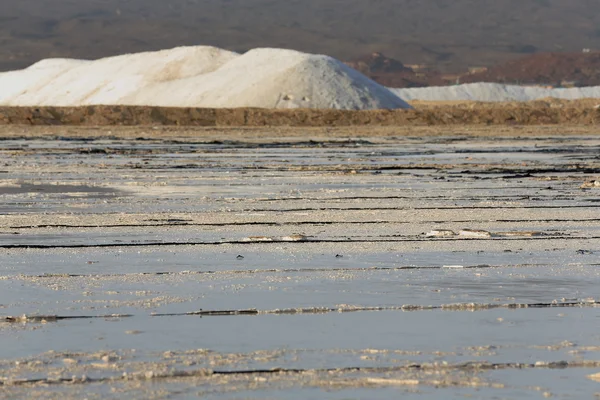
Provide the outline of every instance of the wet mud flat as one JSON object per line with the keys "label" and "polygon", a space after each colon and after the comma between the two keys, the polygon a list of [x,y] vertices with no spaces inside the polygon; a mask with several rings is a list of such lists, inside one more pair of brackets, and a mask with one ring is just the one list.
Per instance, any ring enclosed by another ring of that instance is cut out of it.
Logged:
{"label": "wet mud flat", "polygon": [[600,394],[600,138],[593,127],[436,127],[289,128],[49,127],[3,126],[0,135],[0,398],[187,398],[199,396],[217,399],[288,398],[451,398],[592,398]]}

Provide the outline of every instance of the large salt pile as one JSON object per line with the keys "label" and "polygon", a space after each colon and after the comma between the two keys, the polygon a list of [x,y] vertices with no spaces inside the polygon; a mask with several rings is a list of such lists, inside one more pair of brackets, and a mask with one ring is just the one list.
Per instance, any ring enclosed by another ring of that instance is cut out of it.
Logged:
{"label": "large salt pile", "polygon": [[0,104],[18,106],[35,106],[39,105],[68,106],[103,104],[197,107],[327,108],[342,109],[382,109],[411,108],[408,104],[387,89],[337,60],[330,57],[279,49],[254,49],[242,55],[212,47],[197,46],[111,57],[93,61],[67,60],[45,60],[21,71],[14,71],[0,74]]}
{"label": "large salt pile", "polygon": [[509,85],[490,83],[474,83],[451,86],[414,88],[390,89],[400,97],[408,101],[418,100],[433,101],[480,101],[491,102],[514,101],[524,102],[546,98],[572,99],[593,98],[600,98],[600,87],[562,88],[547,88],[528,86]]}

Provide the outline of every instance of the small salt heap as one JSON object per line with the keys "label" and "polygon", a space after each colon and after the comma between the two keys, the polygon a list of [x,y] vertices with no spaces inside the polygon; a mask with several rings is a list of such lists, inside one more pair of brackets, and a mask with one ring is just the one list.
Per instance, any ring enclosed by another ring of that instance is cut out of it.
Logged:
{"label": "small salt heap", "polygon": [[418,100],[427,101],[466,101],[503,102],[510,101],[525,102],[550,98],[567,99],[573,100],[587,98],[600,98],[600,86],[590,87],[558,88],[550,88],[531,86],[510,85],[494,83],[482,83],[474,83],[448,86],[413,88],[406,88],[390,89],[398,96],[408,101]]}

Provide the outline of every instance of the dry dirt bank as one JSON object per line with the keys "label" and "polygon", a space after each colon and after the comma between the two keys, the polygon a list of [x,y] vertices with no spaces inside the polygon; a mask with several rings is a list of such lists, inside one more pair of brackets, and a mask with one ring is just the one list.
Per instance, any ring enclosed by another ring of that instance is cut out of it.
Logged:
{"label": "dry dirt bank", "polygon": [[55,125],[183,125],[216,127],[237,126],[259,127],[264,126],[293,126],[306,127],[329,126],[437,126],[460,125],[555,125],[559,124],[580,125],[596,125],[600,120],[600,109],[594,107],[590,101],[574,102],[556,101],[552,100],[527,103],[464,103],[448,104],[416,103],[417,110],[379,110],[357,111],[301,109],[289,110],[281,110],[250,108],[226,109],[178,108],[127,106],[42,107],[0,107],[0,124]]}
{"label": "dry dirt bank", "polygon": [[49,138],[88,139],[92,138],[158,140],[169,140],[184,141],[189,140],[218,141],[243,141],[251,143],[270,143],[276,138],[286,142],[304,141],[353,140],[357,138],[376,138],[381,141],[393,141],[400,137],[457,137],[472,138],[483,137],[494,138],[503,137],[526,138],[538,138],[563,136],[580,137],[597,135],[598,131],[596,125],[503,125],[457,125],[435,126],[382,126],[294,127],[285,126],[264,128],[265,127],[247,127],[155,126],[117,126],[9,125],[0,125],[0,139],[42,139]]}

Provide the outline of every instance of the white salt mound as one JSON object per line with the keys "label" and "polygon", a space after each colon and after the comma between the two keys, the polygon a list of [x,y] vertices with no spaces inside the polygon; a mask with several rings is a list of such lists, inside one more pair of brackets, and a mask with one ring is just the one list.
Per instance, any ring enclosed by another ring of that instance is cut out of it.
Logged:
{"label": "white salt mound", "polygon": [[[94,61],[62,60],[44,60],[22,71],[9,72],[12,81],[7,81],[8,87],[25,88],[14,95],[6,98],[0,94],[0,102],[9,105],[38,105],[71,106],[94,104],[123,104],[118,100],[133,94],[148,86],[171,80],[184,78],[213,71],[228,61],[239,56],[235,53],[212,47],[199,46],[197,47],[182,47],[164,51],[139,53],[106,58]],[[3,78],[5,74],[0,74],[0,91],[4,92]],[[27,85],[32,76],[37,80],[35,86]]]}
{"label": "white salt mound", "polygon": [[25,95],[32,95],[47,86],[48,82],[59,77],[62,74],[69,69],[76,66],[85,64],[85,61],[66,59],[51,59],[41,61],[23,70],[0,73],[0,104],[10,104],[13,99]]}
{"label": "white salt mound", "polygon": [[538,87],[534,87],[488,83],[474,83],[451,86],[416,88],[409,88],[391,89],[391,91],[407,101],[419,100],[432,101],[481,101],[490,102],[517,101],[521,102],[528,101],[537,100],[550,97],[554,98],[565,99],[600,98],[600,86],[592,87],[570,88],[559,88],[551,89]]}
{"label": "white salt mound", "polygon": [[50,105],[55,106],[73,106],[99,104],[140,105],[192,107],[326,108],[341,109],[384,109],[411,108],[408,104],[387,89],[337,60],[330,57],[279,49],[254,49],[242,55],[213,47],[197,46],[111,57],[93,61],[54,59],[41,61],[22,71],[14,71],[0,74],[0,104],[18,106]]}
{"label": "white salt mound", "polygon": [[[325,56],[308,54],[290,50],[274,49],[254,49],[229,62],[211,73],[145,88],[133,97],[124,98],[126,104],[145,104],[174,106],[227,107],[303,108],[364,109],[380,109],[409,108],[410,106],[387,89],[335,59]],[[168,90],[178,94],[161,99],[160,94]]]}

